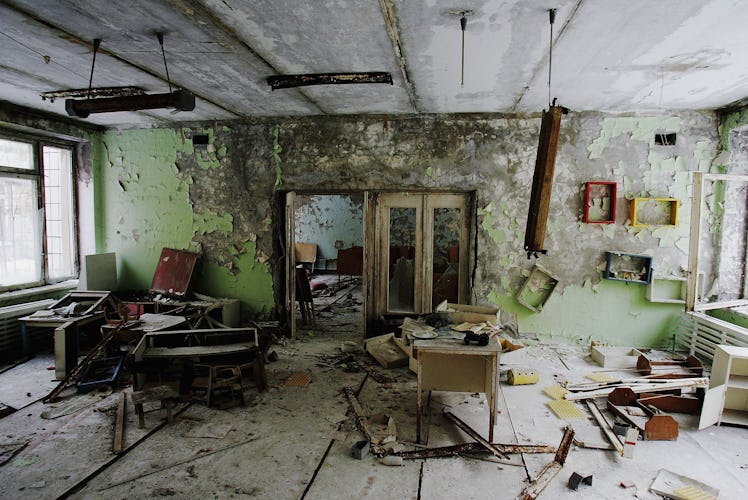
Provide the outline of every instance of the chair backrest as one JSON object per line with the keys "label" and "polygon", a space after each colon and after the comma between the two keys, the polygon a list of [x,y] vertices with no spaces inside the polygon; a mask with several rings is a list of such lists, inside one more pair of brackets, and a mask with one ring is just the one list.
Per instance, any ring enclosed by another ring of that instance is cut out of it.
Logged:
{"label": "chair backrest", "polygon": [[311,243],[295,243],[295,259],[297,262],[308,263],[312,263],[316,262],[317,252],[317,244]]}

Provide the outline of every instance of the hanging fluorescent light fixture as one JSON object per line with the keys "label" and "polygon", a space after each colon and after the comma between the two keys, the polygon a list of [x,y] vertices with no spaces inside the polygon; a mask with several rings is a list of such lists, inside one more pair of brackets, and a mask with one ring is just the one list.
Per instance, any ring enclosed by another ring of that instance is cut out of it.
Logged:
{"label": "hanging fluorescent light fixture", "polygon": [[65,100],[65,108],[68,115],[80,118],[86,118],[93,113],[103,113],[125,111],[137,111],[142,110],[172,108],[178,111],[192,111],[195,107],[195,95],[183,90],[172,90],[163,44],[163,33],[156,33],[161,49],[170,93],[133,95],[102,98],[92,98],[92,85],[96,56],[102,39],[93,39],[93,57],[87,98],[81,100],[69,99]]}
{"label": "hanging fluorescent light fixture", "polygon": [[383,83],[393,85],[392,75],[387,72],[357,72],[355,73],[322,73],[290,75],[275,75],[267,77],[267,81],[273,90],[315,85],[346,84]]}

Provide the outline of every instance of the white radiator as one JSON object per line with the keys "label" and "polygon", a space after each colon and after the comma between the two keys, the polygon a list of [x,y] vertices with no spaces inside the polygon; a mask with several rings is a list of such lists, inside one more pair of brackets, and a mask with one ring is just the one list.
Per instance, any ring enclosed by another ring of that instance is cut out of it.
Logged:
{"label": "white radiator", "polygon": [[729,345],[743,347],[748,347],[748,329],[723,320],[712,317],[702,313],[692,312],[694,313],[684,313],[676,334],[678,343],[681,348],[702,359],[712,362],[716,345]]}
{"label": "white radiator", "polygon": [[[22,352],[21,325],[17,318],[29,315],[39,310],[46,308],[57,301],[54,299],[47,299],[4,307],[0,307],[0,358],[13,358]],[[29,332],[32,344],[39,339],[35,338],[43,334],[43,329],[30,328]]]}

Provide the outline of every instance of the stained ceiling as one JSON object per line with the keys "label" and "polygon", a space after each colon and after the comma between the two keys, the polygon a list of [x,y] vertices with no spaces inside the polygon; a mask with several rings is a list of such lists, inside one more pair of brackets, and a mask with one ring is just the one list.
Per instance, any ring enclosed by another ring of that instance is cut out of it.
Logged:
{"label": "stained ceiling", "polygon": [[[93,87],[137,86],[149,93],[169,92],[162,54],[155,33],[162,32],[171,83],[198,96],[194,111],[153,110],[90,115],[85,121],[110,127],[147,127],[187,121],[232,119],[243,117],[395,113],[535,112],[547,107],[550,28],[548,9],[557,8],[553,29],[552,96],[571,109],[617,112],[719,108],[748,97],[748,3],[743,0],[438,0],[140,0],[118,1],[82,0],[11,0],[0,3],[0,100],[65,116],[64,99],[42,100],[42,92],[89,87],[94,38],[102,39],[93,75]],[[272,90],[266,80],[270,75],[383,71],[391,73],[394,84],[325,85]],[[460,84],[462,67],[460,13],[468,10],[465,34],[464,85]]]}

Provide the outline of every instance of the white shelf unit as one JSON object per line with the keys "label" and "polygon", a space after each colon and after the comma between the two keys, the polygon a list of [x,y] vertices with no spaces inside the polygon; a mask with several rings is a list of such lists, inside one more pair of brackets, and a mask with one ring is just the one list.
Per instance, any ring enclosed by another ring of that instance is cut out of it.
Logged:
{"label": "white shelf unit", "polygon": [[[685,304],[686,300],[687,284],[687,278],[678,276],[653,276],[651,283],[647,286],[646,297],[649,302],[656,303]],[[703,294],[704,273],[699,273],[698,278],[697,288],[700,298]]]}
{"label": "white shelf unit", "polygon": [[699,425],[699,430],[711,425],[724,423],[744,426],[748,426],[748,347],[718,345],[715,349],[709,388],[706,393]]}

